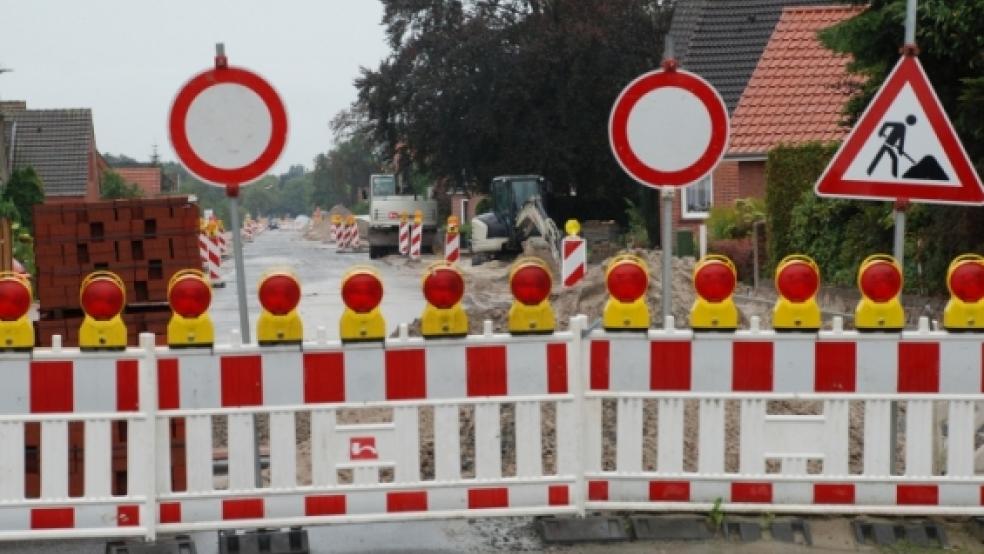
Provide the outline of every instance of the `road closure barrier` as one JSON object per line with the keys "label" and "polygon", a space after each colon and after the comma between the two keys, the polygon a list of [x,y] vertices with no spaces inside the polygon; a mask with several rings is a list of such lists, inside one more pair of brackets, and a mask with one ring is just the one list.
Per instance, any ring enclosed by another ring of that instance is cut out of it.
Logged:
{"label": "road closure barrier", "polygon": [[[600,510],[929,515],[984,516],[984,479],[977,440],[977,406],[984,398],[984,333],[936,331],[924,317],[915,328],[896,332],[846,331],[838,318],[830,330],[793,333],[764,329],[753,316],[747,329],[706,332],[677,328],[669,317],[661,329],[634,326],[635,308],[620,306],[611,331],[592,327],[583,315],[548,330],[536,310],[549,300],[550,283],[536,263],[519,262],[511,273],[512,292],[528,313],[515,320],[544,333],[496,334],[491,321],[472,335],[461,302],[465,286],[457,269],[441,261],[428,268],[422,287],[430,312],[424,314],[424,338],[410,336],[406,324],[393,336],[379,336],[382,283],[369,267],[347,273],[341,292],[349,314],[342,320],[343,342],[304,336],[297,312],[301,285],[286,272],[268,273],[258,289],[268,322],[260,324],[258,345],[217,336],[214,346],[155,346],[152,334],[142,334],[140,346],[113,350],[54,347],[0,353],[0,476],[0,540],[142,536],[231,528],[261,528],[428,518],[580,514]],[[646,269],[638,259],[622,258],[608,270],[613,300],[629,307],[647,295]],[[189,288],[174,298],[180,280],[171,284],[172,304],[183,318],[196,318],[207,304],[202,274],[188,274]],[[91,280],[107,286],[85,303],[94,317],[110,320],[119,302],[108,275]],[[227,440],[227,477],[215,475],[213,432],[220,421]],[[20,288],[0,286],[0,315],[16,316]],[[731,297],[721,273],[701,293],[707,303]],[[893,298],[891,287],[874,285],[866,293],[871,301]],[[811,287],[792,286],[783,291],[787,301],[810,297]],[[971,283],[952,284],[966,302],[977,298]],[[357,417],[365,407],[389,414],[370,421]],[[269,471],[257,476],[257,452],[269,457]],[[893,452],[893,432],[902,446]]]}

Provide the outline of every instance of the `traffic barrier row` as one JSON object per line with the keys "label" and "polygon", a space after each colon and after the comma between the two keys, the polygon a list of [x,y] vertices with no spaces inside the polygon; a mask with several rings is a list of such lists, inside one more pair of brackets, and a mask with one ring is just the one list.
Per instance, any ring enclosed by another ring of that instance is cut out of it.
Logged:
{"label": "traffic barrier row", "polygon": [[[320,523],[502,515],[583,514],[589,510],[722,510],[729,511],[984,515],[984,465],[976,448],[977,404],[984,399],[984,334],[931,331],[925,319],[916,331],[874,334],[836,329],[811,336],[752,329],[730,334],[708,334],[673,328],[636,333],[590,330],[585,316],[577,316],[567,331],[521,336],[486,333],[437,341],[409,337],[406,329],[381,343],[347,343],[320,338],[297,345],[222,344],[209,349],[153,347],[153,336],[143,335],[141,348],[95,352],[61,347],[0,355],[5,384],[0,395],[0,471],[0,540],[159,534],[234,527],[272,527]],[[68,427],[78,421],[85,429],[83,497],[68,497]],[[125,494],[110,497],[111,425],[122,420],[128,427]],[[25,498],[25,452],[9,445],[24,444],[26,425],[40,425],[40,498]],[[213,469],[214,427],[221,420],[227,439],[228,478],[224,484]],[[350,419],[354,409],[389,408],[391,415],[371,423]],[[903,414],[900,456],[893,455],[893,414]],[[269,478],[256,476],[257,447],[269,453]],[[769,403],[811,401],[809,408],[789,411]],[[269,436],[257,430],[255,416],[267,417]],[[297,466],[310,466],[310,482],[302,479]],[[311,432],[297,430],[302,415]],[[175,466],[187,474],[175,480]],[[729,462],[729,444],[738,452]]]}

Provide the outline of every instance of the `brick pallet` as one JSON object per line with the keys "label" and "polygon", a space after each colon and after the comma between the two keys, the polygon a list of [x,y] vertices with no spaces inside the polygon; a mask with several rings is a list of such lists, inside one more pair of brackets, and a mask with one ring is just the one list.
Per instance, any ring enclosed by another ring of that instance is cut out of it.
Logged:
{"label": "brick pallet", "polygon": [[167,283],[177,270],[201,267],[198,245],[199,210],[185,197],[121,200],[87,203],[44,204],[34,207],[36,267],[38,271],[36,287],[40,302],[41,318],[38,327],[39,343],[46,347],[54,334],[62,335],[64,345],[76,345],[82,316],[79,297],[82,280],[92,271],[108,270],[118,274],[125,283],[127,306],[124,316],[131,345],[135,344],[138,332],[149,331],[163,337],[170,311],[166,304]]}

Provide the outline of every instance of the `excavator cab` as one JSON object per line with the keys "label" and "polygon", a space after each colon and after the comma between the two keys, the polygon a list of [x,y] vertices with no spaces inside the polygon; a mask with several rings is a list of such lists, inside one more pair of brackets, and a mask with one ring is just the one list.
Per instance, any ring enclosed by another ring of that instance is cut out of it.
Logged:
{"label": "excavator cab", "polygon": [[547,214],[545,204],[545,198],[550,192],[551,188],[549,183],[544,177],[536,175],[496,176],[490,185],[490,198],[493,211],[476,216],[472,222],[472,243],[473,263],[481,263],[485,259],[506,252],[516,253],[522,251],[522,242],[532,236],[542,236],[555,250],[561,237],[559,230]]}

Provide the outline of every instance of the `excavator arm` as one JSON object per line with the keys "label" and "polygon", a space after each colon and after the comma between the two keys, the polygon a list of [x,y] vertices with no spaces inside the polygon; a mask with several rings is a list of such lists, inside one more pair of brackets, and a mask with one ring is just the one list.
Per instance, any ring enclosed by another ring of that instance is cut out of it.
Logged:
{"label": "excavator arm", "polygon": [[553,258],[558,264],[561,260],[560,251],[560,244],[563,236],[554,222],[547,214],[540,197],[533,197],[527,201],[517,215],[515,225],[517,233],[516,239],[519,244],[531,237],[540,236],[549,244]]}

